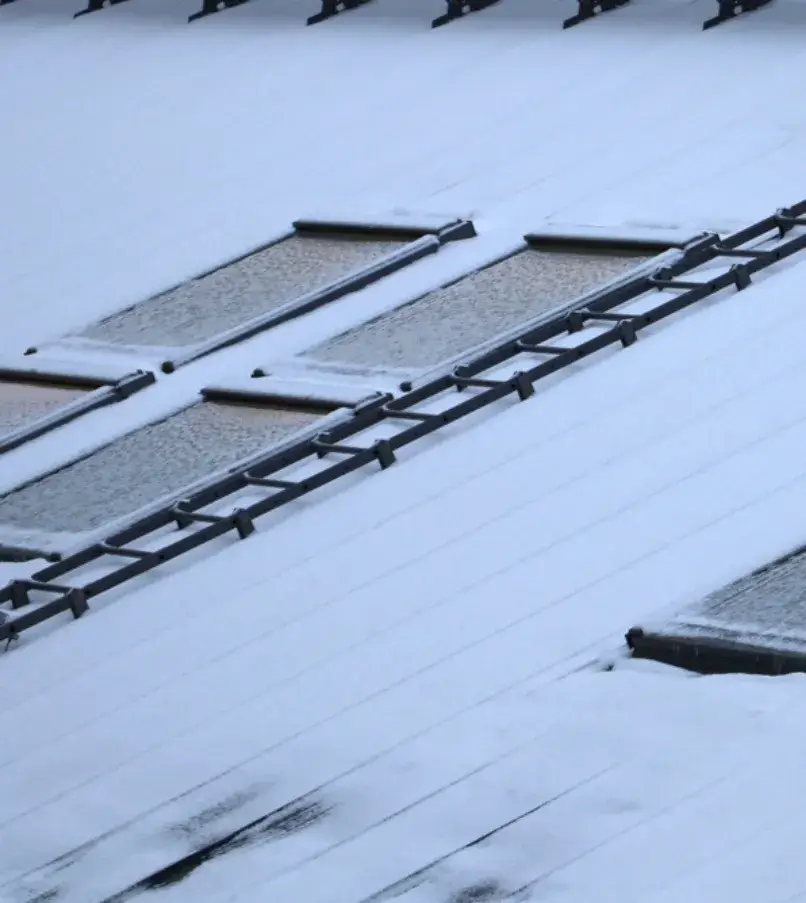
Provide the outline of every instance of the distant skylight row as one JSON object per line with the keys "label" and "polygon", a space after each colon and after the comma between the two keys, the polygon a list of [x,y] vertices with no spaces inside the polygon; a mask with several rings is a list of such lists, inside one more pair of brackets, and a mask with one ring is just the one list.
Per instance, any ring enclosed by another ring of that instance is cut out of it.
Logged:
{"label": "distant skylight row", "polygon": [[[431,21],[432,27],[438,27],[471,13],[480,11],[507,0],[444,0],[447,9]],[[707,29],[730,20],[745,12],[754,11],[768,4],[772,0],[718,0],[718,13],[704,22],[703,28]],[[579,24],[604,12],[612,11],[628,4],[630,0],[578,0],[578,13],[564,20],[563,27],[567,28]],[[373,0],[321,0],[321,10],[308,17],[307,25],[320,23],[340,13],[357,9],[373,2]],[[222,11],[243,5],[252,0],[201,0],[201,9],[189,16],[188,22],[192,22]],[[117,5],[131,0],[88,0],[88,6],[75,13],[76,17]],[[0,6],[16,2],[24,3],[24,0],[0,0]]]}

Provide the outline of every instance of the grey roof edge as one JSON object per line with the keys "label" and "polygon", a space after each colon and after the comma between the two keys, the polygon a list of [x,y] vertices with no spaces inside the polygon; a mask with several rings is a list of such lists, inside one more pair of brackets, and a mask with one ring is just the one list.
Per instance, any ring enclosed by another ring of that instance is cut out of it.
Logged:
{"label": "grey roof edge", "polygon": [[764,643],[749,642],[725,633],[685,632],[683,625],[676,625],[674,632],[646,630],[638,626],[630,628],[624,638],[633,657],[651,660],[678,667],[704,675],[716,674],[741,673],[773,676],[806,672],[806,645],[801,649]]}

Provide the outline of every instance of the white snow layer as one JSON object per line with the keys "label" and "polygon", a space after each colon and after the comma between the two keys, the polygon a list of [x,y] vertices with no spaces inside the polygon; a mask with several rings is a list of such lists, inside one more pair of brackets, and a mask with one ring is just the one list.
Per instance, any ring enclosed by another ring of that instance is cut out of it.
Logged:
{"label": "white snow layer", "polygon": [[[806,867],[799,852],[803,679],[692,678],[617,661],[611,673],[584,666],[614,654],[632,623],[669,612],[803,541],[806,436],[804,263],[796,263],[740,295],[725,294],[699,311],[480,423],[452,428],[387,471],[305,500],[294,511],[260,522],[260,534],[154,579],[0,659],[0,900],[16,903],[61,886],[60,903],[96,903],[193,848],[176,826],[235,795],[242,802],[207,829],[232,828],[308,793],[314,815],[306,827],[236,850],[152,897],[167,900],[356,903],[389,887],[408,903],[506,897],[563,901],[784,903],[806,896]],[[703,34],[712,3],[640,2],[565,33],[558,26],[574,5],[510,1],[431,33],[436,2],[383,0],[317,28],[303,28],[304,3],[264,0],[189,27],[183,21],[196,3],[140,0],[72,22],[70,1],[21,0],[0,10],[0,283],[3,354],[58,336],[251,247],[301,215],[340,205],[350,214],[395,208],[475,217],[481,238],[444,252],[334,306],[162,379],[156,388],[2,458],[0,482],[5,488],[59,459],[175,408],[200,388],[303,349],[480,263],[548,220],[591,225],[731,228],[806,196],[806,112],[799,100],[805,10],[784,4]],[[100,842],[43,873],[44,864],[96,839]],[[515,819],[483,843],[465,845]],[[435,862],[417,881],[397,883]]]}

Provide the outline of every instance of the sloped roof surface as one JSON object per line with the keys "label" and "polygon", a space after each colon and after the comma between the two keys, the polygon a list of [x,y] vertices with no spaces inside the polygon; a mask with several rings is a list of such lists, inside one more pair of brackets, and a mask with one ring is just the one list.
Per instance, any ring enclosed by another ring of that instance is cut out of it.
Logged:
{"label": "sloped roof surface", "polygon": [[[142,900],[356,902],[369,898],[443,902],[477,899],[619,900],[795,901],[806,893],[806,874],[798,852],[802,680],[696,679],[627,662],[602,672],[632,622],[671,611],[804,541],[803,264],[794,260],[739,295],[725,295],[535,395],[434,439],[385,473],[315,497],[263,523],[258,534],[152,580],[0,659],[0,899],[98,903],[228,830],[286,806],[266,830],[163,890],[146,892]],[[60,335],[243,251],[310,211],[402,209],[473,216],[480,237],[328,312],[297,322],[162,381],[152,396],[92,427],[112,434],[207,380],[315,344],[407,295],[450,279],[549,221],[622,228],[731,229],[806,196],[806,113],[799,102],[804,6],[784,3],[703,34],[710,3],[641,2],[564,33],[558,24],[573,8],[513,1],[431,32],[434,2],[383,0],[319,27],[304,29],[299,3],[264,0],[186,27],[193,4],[138,1],[73,22],[62,0],[21,0],[0,11],[0,191],[0,288],[4,353]],[[57,451],[52,438],[0,461],[5,486]],[[78,448],[90,427],[73,424],[59,441]]]}

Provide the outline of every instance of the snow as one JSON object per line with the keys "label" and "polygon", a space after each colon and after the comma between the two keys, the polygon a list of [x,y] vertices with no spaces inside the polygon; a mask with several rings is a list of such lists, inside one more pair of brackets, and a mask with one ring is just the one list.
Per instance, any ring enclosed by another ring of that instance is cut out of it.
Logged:
{"label": "snow", "polygon": [[[0,833],[0,843],[15,871],[33,867],[254,756],[269,755],[259,774],[284,779],[304,748],[321,769],[333,767],[340,755],[355,761],[481,704],[485,698],[559,669],[567,660],[619,642],[619,631],[638,617],[679,603],[749,564],[739,539],[777,523],[779,545],[797,531],[798,488],[806,484],[800,457],[771,459],[772,450],[799,447],[772,430],[798,420],[798,293],[802,264],[745,293],[739,315],[732,299],[657,335],[496,418],[497,431],[481,425],[327,502],[326,522],[320,505],[225,553],[226,567],[211,559],[57,633],[15,657],[12,701],[21,713],[6,745],[13,750],[0,779],[6,827]],[[750,400],[744,424],[722,430],[740,392]],[[313,778],[285,792],[290,798],[321,783]],[[764,336],[777,336],[776,355],[762,354]],[[58,813],[85,809],[93,816],[62,819]],[[746,305],[770,297],[759,317]],[[616,413],[606,391],[621,393]],[[639,460],[653,463],[635,480]],[[730,483],[724,459],[736,461]],[[448,757],[466,745],[457,737]],[[794,363],[784,358],[788,338]],[[787,384],[793,397],[778,397]]]}
{"label": "snow", "polygon": [[[741,294],[726,293],[517,403],[444,431],[386,471],[310,497],[259,523],[259,532],[93,604],[90,615],[20,645],[0,662],[0,901],[17,903],[61,886],[59,903],[98,903],[215,835],[303,798],[320,817],[223,855],[153,898],[241,903],[267,899],[356,903],[398,889],[407,903],[494,899],[524,891],[520,899],[785,903],[806,895],[806,869],[799,854],[803,679],[699,678],[622,659],[623,631],[640,620],[662,618],[801,543],[806,481],[802,287],[806,264],[797,257]],[[382,0],[312,30],[299,25],[307,11],[289,0],[255,2],[187,28],[183,19],[197,3],[138,0],[73,22],[63,0],[21,0],[0,10],[0,73],[2,206],[0,253],[4,358],[88,325],[260,243],[314,209],[378,210],[474,217],[480,238],[458,243],[333,306],[189,365],[121,404],[99,411],[0,459],[3,490],[190,403],[202,387],[243,381],[255,366],[284,361],[514,248],[524,234],[561,222],[591,229],[728,230],[806,196],[804,114],[797,100],[804,7],[785,3],[704,34],[698,29],[713,4],[648,0],[563,33],[558,24],[574,5],[509,1],[432,33],[433,2]]]}
{"label": "snow", "polygon": [[[395,746],[390,735],[385,748],[358,768],[348,766],[357,736],[330,730],[326,757],[318,744],[297,743],[293,751],[267,757],[262,770],[254,761],[225,785],[242,789],[241,799],[207,789],[206,800],[229,803],[236,812],[211,819],[210,834],[252,814],[308,788],[327,814],[304,831],[222,857],[156,897],[169,900],[257,898],[249,893],[288,892],[294,900],[360,900],[444,856],[411,895],[414,900],[446,900],[468,885],[496,879],[508,891],[532,882],[550,898],[576,900],[603,888],[618,888],[619,899],[636,901],[654,892],[662,900],[686,887],[697,901],[709,898],[698,882],[708,881],[708,893],[733,893],[738,900],[767,899],[780,901],[804,879],[800,857],[793,856],[801,769],[792,742],[799,734],[800,676],[782,681],[719,679],[679,680],[675,675],[583,672],[549,684],[533,681]],[[139,866],[156,866],[160,853],[188,849],[176,835],[181,819],[175,811],[152,817],[129,831],[129,853]],[[100,899],[114,883],[107,856],[127,848],[111,837],[59,876],[67,884],[80,875],[84,894],[67,891],[64,900]],[[772,848],[787,866],[773,891],[757,852]],[[520,814],[525,818],[471,851],[459,848]],[[282,770],[281,786],[272,781],[271,765]],[[777,769],[768,769],[765,758],[775,753]],[[696,726],[696,740],[680,742]],[[731,850],[739,853],[725,870]],[[122,861],[123,878],[132,863]]]}

